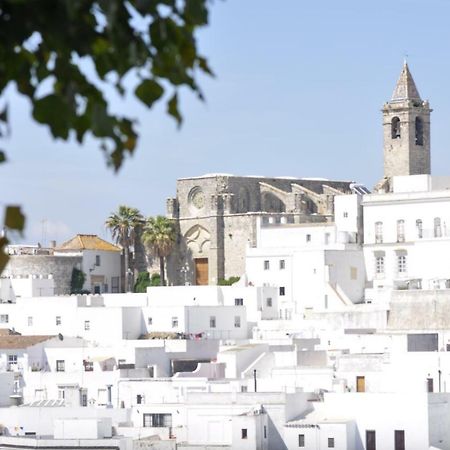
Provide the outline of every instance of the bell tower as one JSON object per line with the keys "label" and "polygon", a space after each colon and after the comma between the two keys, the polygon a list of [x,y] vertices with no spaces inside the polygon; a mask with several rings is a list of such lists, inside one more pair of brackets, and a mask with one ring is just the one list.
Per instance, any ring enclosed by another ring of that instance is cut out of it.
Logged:
{"label": "bell tower", "polygon": [[408,66],[405,61],[391,100],[383,105],[384,155],[384,178],[388,179],[394,176],[403,175],[430,174],[430,116],[431,110],[428,102],[421,99]]}

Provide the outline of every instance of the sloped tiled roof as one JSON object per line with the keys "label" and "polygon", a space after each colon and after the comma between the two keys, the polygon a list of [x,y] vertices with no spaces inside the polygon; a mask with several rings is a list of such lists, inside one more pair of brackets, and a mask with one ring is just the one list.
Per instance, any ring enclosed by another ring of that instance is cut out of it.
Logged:
{"label": "sloped tiled roof", "polygon": [[46,341],[56,337],[51,335],[32,335],[28,336],[16,335],[7,335],[5,336],[0,336],[0,349],[24,349],[29,347]]}
{"label": "sloped tiled roof", "polygon": [[20,335],[22,333],[19,333],[12,329],[7,328],[3,328],[1,329],[0,330],[0,336],[16,335]]}
{"label": "sloped tiled roof", "polygon": [[122,250],[119,247],[100,238],[96,235],[92,235],[78,234],[73,238],[67,241],[57,248],[57,250],[89,250],[110,251],[114,251],[118,252]]}

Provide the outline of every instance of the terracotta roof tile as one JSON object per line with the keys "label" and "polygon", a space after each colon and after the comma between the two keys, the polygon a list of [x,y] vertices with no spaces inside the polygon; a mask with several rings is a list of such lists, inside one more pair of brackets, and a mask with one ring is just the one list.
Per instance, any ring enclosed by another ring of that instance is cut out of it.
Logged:
{"label": "terracotta roof tile", "polygon": [[46,341],[56,337],[51,335],[32,335],[28,336],[16,335],[7,335],[5,336],[0,336],[0,349],[23,349]]}
{"label": "terracotta roof tile", "polygon": [[102,239],[95,235],[86,235],[78,234],[73,238],[59,246],[56,250],[90,250],[111,251],[120,252],[121,248],[113,244]]}

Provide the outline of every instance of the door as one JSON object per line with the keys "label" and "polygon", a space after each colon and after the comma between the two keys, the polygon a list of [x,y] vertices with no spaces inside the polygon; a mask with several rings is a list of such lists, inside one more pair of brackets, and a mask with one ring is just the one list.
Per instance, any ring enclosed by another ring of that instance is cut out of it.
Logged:
{"label": "door", "polygon": [[405,450],[405,437],[404,430],[395,430],[395,450]]}
{"label": "door", "polygon": [[376,450],[376,436],[375,431],[371,430],[366,430],[366,450]]}
{"label": "door", "polygon": [[198,285],[208,285],[208,258],[199,258],[195,259],[195,284]]}
{"label": "door", "polygon": [[357,376],[356,382],[357,392],[365,392],[365,377],[363,376]]}

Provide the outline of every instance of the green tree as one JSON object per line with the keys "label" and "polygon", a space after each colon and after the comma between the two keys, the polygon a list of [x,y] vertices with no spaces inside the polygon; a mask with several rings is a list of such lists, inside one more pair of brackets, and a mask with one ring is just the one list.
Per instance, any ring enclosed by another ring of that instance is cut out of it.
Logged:
{"label": "green tree", "polygon": [[153,287],[160,286],[161,282],[160,279],[160,275],[156,273],[153,273],[150,278],[150,274],[147,271],[139,273],[136,281],[134,287],[134,292],[139,293],[144,293],[147,291],[147,287]]}
{"label": "green tree", "polygon": [[[73,137],[81,144],[88,135],[97,139],[109,165],[118,171],[125,157],[134,153],[137,141],[136,122],[134,118],[112,113],[105,95],[105,88],[111,89],[123,97],[133,95],[150,109],[156,101],[165,101],[168,114],[181,124],[182,118],[178,105],[178,90],[185,86],[203,100],[202,92],[196,80],[197,73],[212,74],[206,59],[198,53],[195,31],[208,23],[208,0],[0,0],[0,101],[8,86],[15,84],[18,92],[30,100],[34,121],[48,126],[54,138],[66,140]],[[23,230],[25,219],[19,207],[13,206],[5,210],[4,227],[8,230]],[[0,104],[0,138],[9,135],[8,106]],[[0,272],[8,260],[2,249],[7,245],[7,238],[0,238]],[[0,148],[0,163],[6,162],[6,152]]]}
{"label": "green tree", "polygon": [[161,283],[161,287],[166,284],[165,275],[165,261],[172,251],[177,239],[177,233],[174,221],[163,216],[158,216],[156,217],[150,217],[147,219],[143,229],[142,239],[144,243],[149,249],[151,254],[159,258]]}
{"label": "green tree", "polygon": [[113,212],[108,218],[105,223],[105,226],[110,229],[112,237],[115,241],[117,243],[122,246],[124,253],[125,288],[126,292],[131,291],[131,280],[129,264],[129,257],[130,247],[134,245],[136,233],[136,228],[142,224],[144,219],[138,209],[130,207],[124,205],[120,205],[117,212]]}
{"label": "green tree", "polygon": [[82,292],[86,277],[85,273],[78,269],[74,267],[72,271],[71,282],[71,294],[78,294]]}
{"label": "green tree", "polygon": [[134,287],[134,292],[137,293],[145,293],[147,288],[147,287],[151,286],[151,282],[150,275],[147,271],[143,272],[139,272]]}

